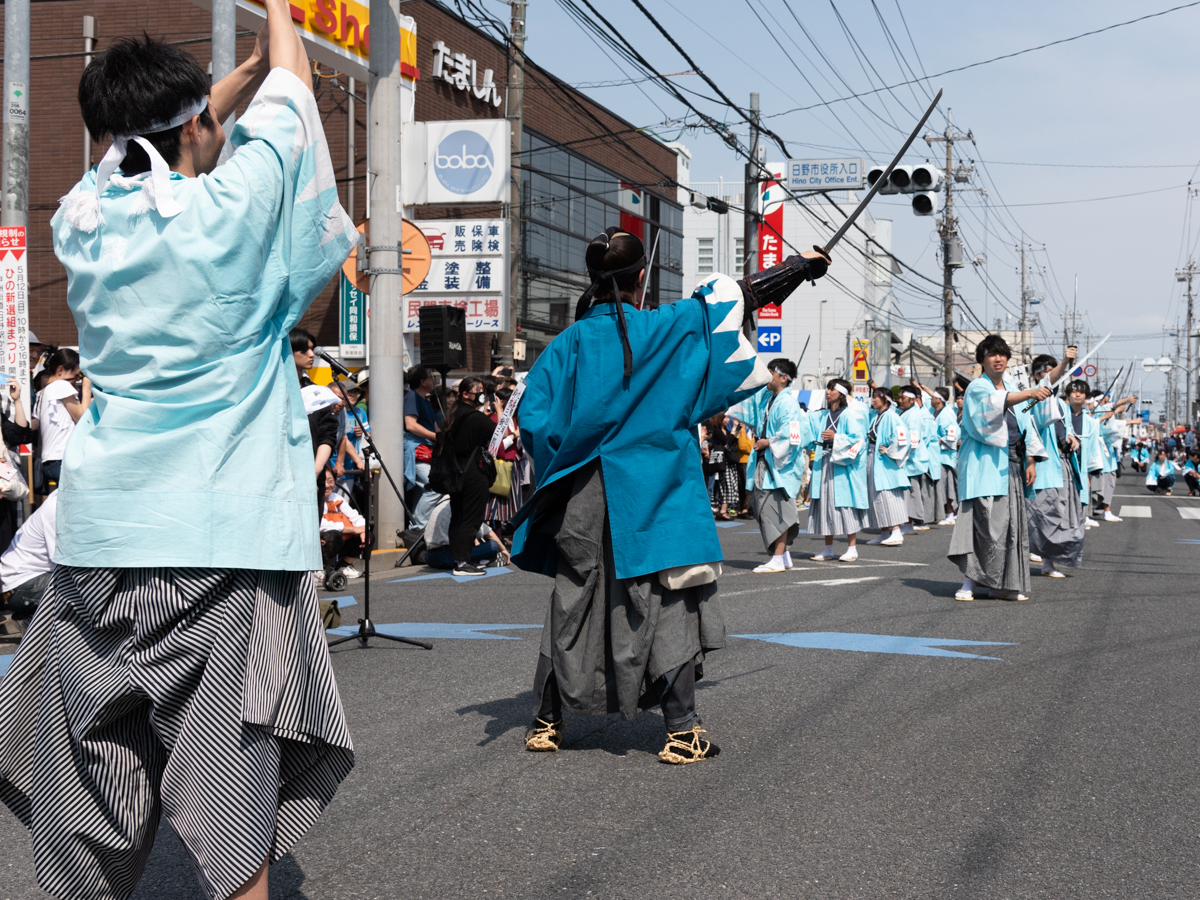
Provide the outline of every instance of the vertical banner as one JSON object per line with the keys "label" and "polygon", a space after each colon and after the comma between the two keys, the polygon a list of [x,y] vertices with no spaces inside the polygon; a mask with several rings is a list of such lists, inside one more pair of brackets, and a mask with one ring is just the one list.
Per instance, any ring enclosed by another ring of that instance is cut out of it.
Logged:
{"label": "vertical banner", "polygon": [[3,322],[4,356],[0,371],[6,383],[15,379],[21,386],[21,403],[28,419],[30,412],[29,381],[30,364],[29,353],[29,317],[26,266],[26,228],[22,226],[0,228],[0,261],[3,267]]}
{"label": "vertical banner", "polygon": [[781,173],[773,172],[776,178],[762,181],[760,203],[762,217],[758,232],[758,257],[759,263],[756,269],[761,271],[779,264],[785,258],[783,240],[782,242],[784,202],[786,195],[778,179]]}
{"label": "vertical banner", "polygon": [[367,321],[367,295],[362,291],[341,272],[339,276],[340,290],[340,301],[339,356],[344,359],[366,359]]}

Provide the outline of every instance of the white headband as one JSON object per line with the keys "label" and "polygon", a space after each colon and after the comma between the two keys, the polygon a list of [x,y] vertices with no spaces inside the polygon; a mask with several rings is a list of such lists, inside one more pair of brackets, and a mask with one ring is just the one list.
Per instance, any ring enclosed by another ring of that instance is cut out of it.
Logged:
{"label": "white headband", "polygon": [[150,207],[155,208],[162,217],[171,218],[182,212],[182,208],[174,198],[171,186],[171,170],[164,158],[143,135],[159,133],[178,127],[204,111],[208,105],[208,96],[202,96],[200,100],[190,105],[173,118],[164,122],[153,123],[136,135],[114,135],[112,144],[98,166],[96,178],[96,198],[98,202],[110,179],[126,157],[129,141],[134,141],[146,151],[151,163],[151,182],[153,186]]}
{"label": "white headband", "polygon": [[839,383],[834,383],[833,388],[838,392],[844,396],[849,398],[850,393],[845,387],[845,386]]}

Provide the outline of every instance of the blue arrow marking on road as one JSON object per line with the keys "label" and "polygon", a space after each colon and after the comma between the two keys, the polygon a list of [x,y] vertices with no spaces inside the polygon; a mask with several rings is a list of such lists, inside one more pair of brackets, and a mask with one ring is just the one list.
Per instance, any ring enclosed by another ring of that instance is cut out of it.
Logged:
{"label": "blue arrow marking on road", "polygon": [[[504,624],[436,623],[393,623],[376,625],[376,629],[379,633],[400,637],[408,637],[426,639],[475,639],[498,640],[519,640],[519,638],[490,634],[485,632],[524,629],[541,629],[542,625]],[[357,626],[344,626],[326,631],[328,634],[347,635],[355,635],[359,632]]]}
{"label": "blue arrow marking on road", "polygon": [[1184,544],[1200,544],[1200,540],[1192,539],[1181,540],[1177,541],[1177,543]]}
{"label": "blue arrow marking on road", "polygon": [[843,650],[864,652],[949,657],[1003,661],[996,657],[990,657],[939,649],[943,646],[1012,646],[1012,643],[912,637],[900,636],[828,632],[808,633],[743,634],[732,636],[801,648]]}
{"label": "blue arrow marking on road", "polygon": [[478,581],[488,578],[511,573],[511,568],[489,568],[484,570],[484,576],[457,576],[448,571],[393,580],[387,583],[413,582],[428,580],[449,578],[460,584]]}

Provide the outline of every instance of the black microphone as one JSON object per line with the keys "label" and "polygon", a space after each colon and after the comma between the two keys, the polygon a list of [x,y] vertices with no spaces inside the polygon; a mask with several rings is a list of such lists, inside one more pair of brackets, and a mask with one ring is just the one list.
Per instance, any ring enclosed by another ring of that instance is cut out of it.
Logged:
{"label": "black microphone", "polygon": [[334,371],[346,377],[352,377],[352,373],[344,366],[332,358],[326,353],[322,351],[316,351],[316,354],[329,364]]}

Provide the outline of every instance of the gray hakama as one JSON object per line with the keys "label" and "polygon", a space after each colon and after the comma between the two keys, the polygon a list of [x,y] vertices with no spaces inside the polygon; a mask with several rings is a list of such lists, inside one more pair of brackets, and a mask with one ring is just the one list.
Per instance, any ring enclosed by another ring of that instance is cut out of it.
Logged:
{"label": "gray hakama", "polygon": [[953,467],[942,464],[941,478],[936,485],[937,498],[936,502],[939,514],[945,514],[946,504],[951,504],[953,509],[957,509],[957,470]]}
{"label": "gray hakama", "polygon": [[1036,491],[1035,496],[1027,501],[1029,542],[1031,552],[1059,566],[1081,568],[1085,530],[1083,510],[1071,471],[1070,458],[1062,459],[1066,484],[1062,487]]}
{"label": "gray hakama", "polygon": [[1025,506],[1023,462],[1015,447],[1009,447],[1008,493],[1004,496],[978,497],[962,501],[951,538],[948,558],[958,565],[963,575],[970,578],[979,586],[999,591],[1017,591],[1027,596],[1030,590],[1029,539]]}
{"label": "gray hakama", "polygon": [[870,528],[882,531],[902,524],[908,521],[908,514],[906,504],[906,496],[908,492],[904,487],[879,491],[875,489],[874,476],[874,468],[876,448],[873,444],[869,446],[867,462],[868,495],[870,499],[870,506],[868,510],[868,523]]}
{"label": "gray hakama", "polygon": [[535,683],[535,698],[542,697],[546,678],[552,669],[565,710],[586,716],[619,712],[626,720],[659,703],[668,689],[666,675],[694,660],[697,681],[701,676],[704,654],[724,646],[726,634],[715,583],[679,590],[665,588],[656,573],[623,580],[616,577],[601,465],[598,459],[574,473],[570,493],[557,534],[557,568],[554,587],[542,637],[541,655],[550,659],[553,667],[541,667]]}
{"label": "gray hakama", "polygon": [[1110,506],[1115,490],[1117,478],[1117,473],[1114,471],[1100,474],[1100,492],[1104,506]]}
{"label": "gray hakama", "polygon": [[934,508],[936,501],[936,487],[927,472],[910,477],[910,489],[906,498],[907,513],[909,518],[925,524],[932,524],[938,520]]}
{"label": "gray hakama", "polygon": [[799,534],[799,518],[795,498],[791,497],[781,488],[767,489],[762,486],[766,470],[766,462],[760,458],[756,467],[753,494],[753,509],[761,534],[765,549],[770,552],[773,545],[781,535],[786,535],[786,544],[790,544]]}
{"label": "gray hakama", "polygon": [[33,833],[35,867],[40,885],[53,896],[121,900],[133,893],[148,857],[163,814],[189,852],[206,898],[224,898],[245,883],[267,859],[278,861],[318,817],[353,766],[353,749],[335,684],[311,573],[205,569],[139,568],[109,569],[58,566],[0,689],[0,798]]}
{"label": "gray hakama", "polygon": [[[851,507],[839,507],[835,505],[834,482],[835,475],[832,460],[827,457],[822,463],[821,496],[811,500],[807,530],[807,534],[826,536],[837,536],[856,534],[867,526],[868,511]],[[826,454],[832,453],[827,446]]]}

